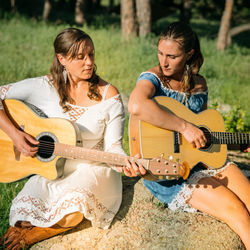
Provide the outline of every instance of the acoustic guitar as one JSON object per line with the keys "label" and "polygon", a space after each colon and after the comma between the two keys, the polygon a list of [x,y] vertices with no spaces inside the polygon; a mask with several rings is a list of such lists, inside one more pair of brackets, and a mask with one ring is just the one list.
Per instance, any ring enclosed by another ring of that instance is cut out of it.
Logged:
{"label": "acoustic guitar", "polygon": [[220,168],[225,164],[227,156],[227,145],[232,144],[249,144],[250,138],[250,133],[235,133],[225,132],[224,120],[218,111],[210,109],[204,111],[198,114],[196,114],[191,111],[184,105],[172,98],[160,96],[154,99],[157,104],[163,109],[182,118],[203,130],[207,140],[205,147],[198,149],[192,147],[180,133],[160,128],[143,121],[137,119],[131,115],[129,122],[129,132],[130,154],[132,157],[138,153],[144,158],[163,157],[170,160],[183,163],[187,168],[191,168],[200,162],[205,164],[210,168]]}
{"label": "acoustic guitar", "polygon": [[55,179],[62,176],[64,163],[66,158],[87,160],[94,162],[102,162],[111,165],[126,165],[126,158],[130,161],[134,161],[138,164],[142,164],[149,174],[155,178],[169,176],[176,178],[180,177],[187,178],[190,171],[180,164],[163,158],[147,159],[139,159],[118,154],[90,149],[81,147],[82,141],[78,127],[73,123],[68,120],[60,118],[47,118],[45,114],[39,109],[33,105],[12,99],[8,99],[3,102],[8,116],[17,128],[21,129],[35,138],[40,142],[38,146],[38,151],[35,157],[25,157],[17,150],[12,141],[1,129],[0,132],[0,146],[1,150],[0,159],[0,182],[6,183],[16,181],[33,174],[37,174],[51,180]]}

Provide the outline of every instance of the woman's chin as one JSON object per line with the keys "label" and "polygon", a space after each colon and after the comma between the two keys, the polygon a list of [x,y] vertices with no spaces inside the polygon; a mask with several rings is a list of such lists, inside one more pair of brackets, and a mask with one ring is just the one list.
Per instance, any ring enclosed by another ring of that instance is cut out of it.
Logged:
{"label": "woman's chin", "polygon": [[168,77],[172,76],[172,72],[169,70],[164,70],[163,72],[164,76]]}

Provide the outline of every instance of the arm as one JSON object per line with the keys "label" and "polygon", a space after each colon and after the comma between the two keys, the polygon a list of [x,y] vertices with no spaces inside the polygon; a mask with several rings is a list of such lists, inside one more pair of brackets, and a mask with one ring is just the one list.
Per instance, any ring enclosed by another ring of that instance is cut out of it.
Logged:
{"label": "arm", "polygon": [[[114,101],[109,108],[109,118],[107,122],[104,137],[104,150],[110,152],[126,155],[126,153],[124,152],[122,143],[123,137],[125,117],[124,112],[123,104],[119,93],[115,87],[110,86],[107,94],[107,98],[114,97]],[[116,166],[112,168],[118,172],[124,171],[125,176],[133,177],[139,175],[135,173],[143,175],[147,172],[142,166],[138,166],[134,163],[130,163],[127,159],[126,166]]]}
{"label": "arm", "polygon": [[145,121],[159,127],[170,130],[174,130],[181,133],[186,139],[190,143],[195,147],[199,148],[202,146],[201,143],[202,141],[206,141],[205,137],[202,131],[188,122],[183,119],[172,114],[160,108],[157,103],[153,102],[152,98],[155,92],[155,88],[153,84],[148,80],[143,79],[138,82],[135,88],[132,92],[130,96],[128,107],[129,112],[140,120]]}
{"label": "arm", "polygon": [[26,156],[34,156],[38,149],[39,148],[32,146],[39,143],[34,138],[22,131],[17,128],[16,128],[7,115],[4,109],[2,99],[4,99],[9,90],[9,89],[13,87],[13,85],[9,85],[5,86],[1,86],[0,89],[0,129],[8,135],[13,142],[17,149],[21,152]]}

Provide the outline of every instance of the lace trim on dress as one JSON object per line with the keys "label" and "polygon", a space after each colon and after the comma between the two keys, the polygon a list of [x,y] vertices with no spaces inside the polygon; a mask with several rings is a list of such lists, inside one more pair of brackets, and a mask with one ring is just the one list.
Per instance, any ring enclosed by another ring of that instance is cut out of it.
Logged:
{"label": "lace trim on dress", "polygon": [[74,212],[79,211],[83,213],[85,218],[89,219],[92,223],[93,226],[102,228],[107,229],[111,223],[116,213],[108,209],[102,204],[98,200],[91,192],[85,189],[79,188],[75,188],[77,189],[68,190],[61,195],[57,200],[53,201],[49,204],[42,200],[28,195],[26,196],[24,195],[19,198],[15,198],[12,204],[12,208],[10,212],[10,216],[11,220],[10,222],[12,226],[17,222],[15,218],[22,221],[29,221],[33,226],[49,227],[55,224],[60,220],[66,215]]}
{"label": "lace trim on dress", "polygon": [[1,86],[0,89],[0,97],[3,101],[8,91],[13,85],[14,84],[7,84],[9,85]]}
{"label": "lace trim on dress", "polygon": [[232,162],[227,162],[225,166],[219,169],[211,170],[213,169],[204,170],[194,173],[183,187],[172,201],[168,204],[168,208],[174,211],[179,210],[179,209],[187,212],[191,212],[193,213],[198,211],[194,208],[186,201],[190,199],[193,192],[196,187],[197,183],[203,178],[215,176],[225,170],[230,164],[235,164]]}
{"label": "lace trim on dress", "polygon": [[68,104],[67,107],[68,109],[67,114],[69,115],[70,121],[74,122],[76,121],[85,113],[86,109],[84,107],[76,106],[72,106]]}
{"label": "lace trim on dress", "polygon": [[14,84],[7,84],[9,85],[1,86],[0,87],[0,110],[3,110],[3,107],[2,100],[4,100],[6,95],[8,91],[13,85]]}
{"label": "lace trim on dress", "polygon": [[101,139],[92,149],[103,151],[104,145],[104,139]]}

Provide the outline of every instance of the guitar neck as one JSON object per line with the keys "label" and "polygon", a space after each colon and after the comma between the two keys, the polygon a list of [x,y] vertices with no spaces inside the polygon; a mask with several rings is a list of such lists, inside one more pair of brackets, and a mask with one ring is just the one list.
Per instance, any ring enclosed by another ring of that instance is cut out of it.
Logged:
{"label": "guitar neck", "polygon": [[54,150],[53,154],[57,156],[60,156],[66,158],[80,159],[98,162],[101,162],[106,163],[110,165],[119,165],[121,166],[126,165],[126,160],[127,158],[130,162],[134,161],[138,164],[142,164],[145,169],[148,169],[149,161],[150,160],[142,159],[138,159],[134,157],[130,157],[119,154],[101,151],[74,146],[58,143],[54,143]]}
{"label": "guitar neck", "polygon": [[211,137],[210,139],[212,143],[217,144],[249,144],[250,142],[250,134],[246,133],[240,133],[222,132],[213,132],[211,133]]}

